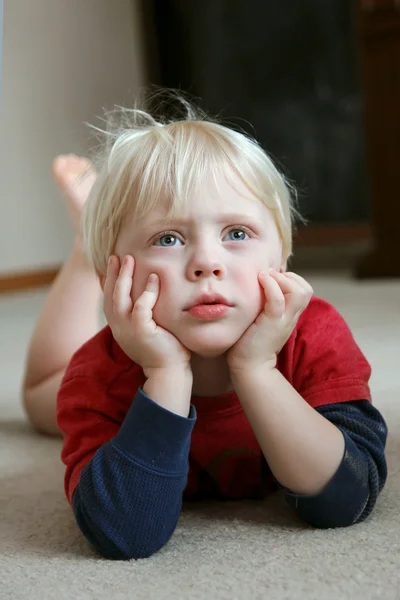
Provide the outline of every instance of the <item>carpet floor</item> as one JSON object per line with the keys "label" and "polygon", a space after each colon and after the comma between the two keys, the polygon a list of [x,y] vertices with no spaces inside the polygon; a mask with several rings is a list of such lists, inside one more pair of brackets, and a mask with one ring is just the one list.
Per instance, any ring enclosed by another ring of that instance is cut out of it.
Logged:
{"label": "carpet floor", "polygon": [[387,446],[388,480],[373,513],[365,522],[349,528],[333,530],[315,530],[305,525],[294,516],[278,493],[264,501],[193,504],[184,509],[173,537],[165,547],[149,559],[125,562],[104,560],[93,553],[76,527],[63,491],[63,466],[60,460],[61,441],[36,434],[27,423],[20,404],[19,389],[27,343],[45,296],[45,290],[0,297],[0,600],[62,600],[177,599],[348,600],[400,600],[400,281],[354,282],[346,273],[338,272],[331,275],[302,273],[312,284],[316,294],[332,302],[348,321],[359,345],[373,365],[371,385],[375,405],[382,411],[389,427],[389,437]]}

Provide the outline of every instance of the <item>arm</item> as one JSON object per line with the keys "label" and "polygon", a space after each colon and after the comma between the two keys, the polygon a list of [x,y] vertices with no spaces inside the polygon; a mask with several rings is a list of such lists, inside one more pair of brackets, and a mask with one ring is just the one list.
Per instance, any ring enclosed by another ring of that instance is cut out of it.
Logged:
{"label": "arm", "polygon": [[287,503],[295,509],[298,515],[313,526],[322,528],[347,526],[363,521],[369,516],[385,483],[387,476],[387,469],[385,455],[385,447],[387,436],[387,426],[380,412],[367,400],[355,401],[323,406],[315,409],[343,432],[346,445],[343,459],[335,475],[320,494],[312,496],[300,496],[284,490]]}
{"label": "arm", "polygon": [[[234,384],[243,407],[271,470],[278,481],[291,495],[286,495],[296,507],[300,515],[313,525],[326,527],[350,524],[362,518],[362,512],[371,496],[370,481],[371,470],[377,469],[376,456],[367,452],[362,439],[350,435],[346,428],[337,426],[333,417],[330,421],[321,413],[312,408],[276,369],[266,369],[236,376]],[[382,419],[378,423],[379,433],[374,433],[369,424],[365,426],[382,454],[386,438],[386,427]],[[306,505],[300,501],[302,497],[319,498],[319,517],[314,518],[312,511],[302,510]],[[353,509],[350,515],[347,509],[350,498]],[[350,418],[350,432],[353,425],[358,430],[357,420],[353,423]],[[385,479],[385,467],[381,465],[381,478]],[[332,514],[332,501],[334,497],[335,514]],[[377,496],[376,489],[372,495]]]}
{"label": "arm", "polygon": [[[110,353],[116,360],[102,358],[102,349],[109,348],[111,332],[106,328],[76,354],[58,393],[58,423],[65,437],[61,457],[66,466],[65,491],[82,532],[97,550],[108,557],[126,559],[148,556],[165,544],[175,528],[180,511],[182,492],[186,484],[190,439],[196,416],[194,408],[190,407],[192,376],[187,373],[158,372],[156,379],[146,381],[142,390],[139,382],[142,377],[122,352],[116,354],[117,346]],[[129,397],[130,390],[138,390],[133,401]],[[148,398],[149,388],[154,395],[153,399]]]}
{"label": "arm", "polygon": [[[64,438],[63,459],[67,466],[65,485],[79,525],[83,533],[100,552],[112,558],[137,558],[149,556],[167,542],[175,527],[179,516],[183,490],[186,485],[191,432],[195,416],[190,404],[193,376],[190,366],[190,352],[176,337],[153,321],[153,309],[158,299],[160,288],[159,277],[154,273],[149,274],[145,288],[134,303],[131,296],[135,260],[127,254],[121,264],[118,257],[110,256],[104,287],[105,311],[112,337],[105,346],[101,337],[85,349],[89,359],[82,370],[82,357],[75,357],[75,363],[67,373],[58,397],[58,416],[64,424]],[[138,387],[128,373],[135,371],[135,365],[139,366],[146,381],[130,406],[130,392]],[[119,352],[131,363],[127,370],[119,367]],[[78,384],[74,383],[73,372],[77,373]]]}
{"label": "arm", "polygon": [[342,460],[345,444],[343,434],[332,424],[310,406],[290,384],[277,369],[266,368],[261,371],[246,372],[239,377],[234,377],[234,385],[244,410],[272,472],[281,485],[298,494],[315,494],[320,492],[335,473]]}
{"label": "arm", "polygon": [[82,471],[79,483],[73,496],[73,508],[78,525],[91,544],[102,554],[110,558],[119,559],[143,558],[149,556],[166,544],[175,529],[181,509],[183,491],[187,483],[188,462],[191,434],[195,421],[195,408],[191,408],[189,417],[185,418],[163,408],[146,396],[143,391],[139,390],[119,432],[113,439],[99,448],[91,460]]}

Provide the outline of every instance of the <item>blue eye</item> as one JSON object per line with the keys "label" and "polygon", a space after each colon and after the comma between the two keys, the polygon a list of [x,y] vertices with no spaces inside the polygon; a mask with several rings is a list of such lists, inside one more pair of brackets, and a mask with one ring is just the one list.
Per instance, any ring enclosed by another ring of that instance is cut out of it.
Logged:
{"label": "blue eye", "polygon": [[180,241],[175,235],[171,234],[165,234],[161,236],[155,241],[155,245],[159,245],[163,247],[172,247],[178,244],[174,243],[177,242],[181,243]]}
{"label": "blue eye", "polygon": [[247,233],[244,230],[236,228],[229,231],[227,235],[235,234],[232,237],[231,235],[231,240],[236,241],[241,241],[247,238],[243,237],[245,236],[249,237]]}

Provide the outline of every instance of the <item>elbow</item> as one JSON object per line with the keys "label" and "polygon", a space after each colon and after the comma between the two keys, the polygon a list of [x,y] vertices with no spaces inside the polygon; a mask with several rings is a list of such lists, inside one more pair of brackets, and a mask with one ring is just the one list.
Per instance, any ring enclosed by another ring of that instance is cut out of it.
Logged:
{"label": "elbow", "polygon": [[343,528],[359,523],[367,518],[371,513],[376,502],[376,496],[368,492],[366,497],[356,499],[354,495],[340,498],[317,497],[304,497],[286,494],[286,500],[298,517],[312,527],[320,529]]}
{"label": "elbow", "polygon": [[97,518],[92,519],[86,512],[84,507],[76,501],[76,492],[73,501],[75,518],[77,525],[93,549],[99,554],[106,558],[116,560],[135,560],[149,558],[167,544],[176,527],[178,518],[168,523],[145,523],[139,519],[127,526],[128,517],[122,518],[116,515],[114,519],[105,519],[100,522]]}
{"label": "elbow", "polygon": [[182,495],[180,483],[184,481],[184,477],[166,477],[160,482],[160,476],[144,470],[121,454],[110,441],[99,448],[91,459],[80,472],[78,484],[73,492],[71,504],[78,527],[94,549],[104,557],[116,560],[127,560],[148,558],[160,550],[171,538],[178,522],[182,503]]}
{"label": "elbow", "polygon": [[333,508],[328,510],[323,509],[310,511],[303,508],[297,509],[296,512],[299,518],[312,527],[319,529],[345,528],[360,522],[364,520],[368,516],[370,511],[366,512],[364,509],[356,511],[351,510],[341,509],[338,506],[337,510]]}
{"label": "elbow", "polygon": [[313,527],[321,529],[347,527],[362,522],[371,514],[386,480],[387,470],[383,450],[374,460],[370,454],[360,451],[352,440],[346,436],[346,449],[342,462],[333,478],[321,493],[313,496],[302,496],[290,493],[284,493],[287,502],[301,519]]}
{"label": "elbow", "polygon": [[144,559],[149,558],[159,550],[163,547],[161,545],[160,547],[136,548],[137,547],[127,548],[120,548],[110,553],[108,548],[104,548],[103,551],[99,548],[95,548],[103,557],[108,559],[125,561],[134,560]]}
{"label": "elbow", "polygon": [[160,538],[154,539],[144,539],[138,535],[132,535],[128,538],[123,538],[115,539],[115,537],[107,536],[105,532],[88,532],[87,528],[79,527],[91,546],[96,552],[105,558],[113,560],[119,560],[124,561],[145,559],[150,557],[161,549],[169,540],[172,534],[164,539]]}

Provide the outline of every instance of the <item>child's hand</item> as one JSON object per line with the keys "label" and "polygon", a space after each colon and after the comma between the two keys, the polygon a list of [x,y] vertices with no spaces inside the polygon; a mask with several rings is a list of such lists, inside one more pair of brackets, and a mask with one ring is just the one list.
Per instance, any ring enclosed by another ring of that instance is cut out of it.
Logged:
{"label": "child's hand", "polygon": [[265,293],[266,301],[263,309],[256,319],[237,342],[227,351],[226,358],[231,373],[251,369],[262,365],[275,369],[278,354],[290,336],[301,314],[307,306],[313,294],[313,289],[303,278],[294,273],[278,273],[275,269],[270,269],[269,273],[259,273],[259,281]]}
{"label": "child's hand", "polygon": [[146,377],[150,377],[153,372],[172,367],[181,367],[185,369],[190,365],[191,353],[174,335],[157,325],[152,316],[152,311],[158,299],[160,287],[159,278],[155,273],[150,275],[144,291],[133,305],[131,296],[134,268],[134,257],[126,255],[121,266],[118,257],[110,256],[104,288],[104,312],[115,339],[120,346],[131,359],[142,367]]}

